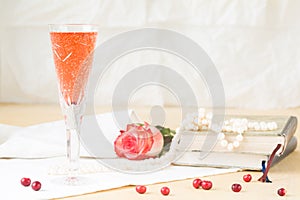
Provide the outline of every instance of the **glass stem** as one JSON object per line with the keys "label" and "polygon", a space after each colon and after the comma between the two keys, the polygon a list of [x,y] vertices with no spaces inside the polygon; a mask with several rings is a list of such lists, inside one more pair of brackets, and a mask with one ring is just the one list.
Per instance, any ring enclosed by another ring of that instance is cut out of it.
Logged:
{"label": "glass stem", "polygon": [[78,175],[79,166],[80,148],[80,143],[79,130],[75,129],[68,129],[66,130],[67,136],[67,158],[69,165],[68,175],[70,178],[74,177]]}
{"label": "glass stem", "polygon": [[68,171],[68,179],[73,180],[71,179],[76,179],[76,175],[77,176],[79,172],[80,144],[80,130],[82,115],[83,105],[69,105],[71,106],[66,106],[64,110],[65,116],[66,129],[67,139],[67,151]]}

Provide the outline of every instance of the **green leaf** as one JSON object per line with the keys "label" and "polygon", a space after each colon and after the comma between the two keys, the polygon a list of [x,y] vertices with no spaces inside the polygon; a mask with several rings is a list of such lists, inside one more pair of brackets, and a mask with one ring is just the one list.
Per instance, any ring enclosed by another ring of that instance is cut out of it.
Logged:
{"label": "green leaf", "polygon": [[170,129],[171,128],[166,128],[162,126],[158,125],[154,127],[156,127],[156,128],[160,130],[160,131],[164,137],[171,136],[173,137],[174,136],[176,132],[175,131]]}

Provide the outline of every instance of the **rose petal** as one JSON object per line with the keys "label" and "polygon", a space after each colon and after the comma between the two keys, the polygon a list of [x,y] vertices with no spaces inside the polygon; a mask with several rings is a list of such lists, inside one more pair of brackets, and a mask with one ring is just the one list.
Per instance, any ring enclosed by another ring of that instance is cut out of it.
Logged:
{"label": "rose petal", "polygon": [[127,124],[126,131],[130,130],[132,128],[136,128],[137,127],[136,124]]}
{"label": "rose petal", "polygon": [[119,157],[124,157],[123,151],[121,147],[122,145],[122,135],[119,135],[114,142],[114,149],[116,153]]}
{"label": "rose petal", "polygon": [[163,136],[160,131],[156,128],[155,127],[151,127],[153,131],[156,131],[154,132],[153,133],[153,144],[151,150],[145,154],[148,156],[154,157],[158,155],[162,150],[164,142]]}

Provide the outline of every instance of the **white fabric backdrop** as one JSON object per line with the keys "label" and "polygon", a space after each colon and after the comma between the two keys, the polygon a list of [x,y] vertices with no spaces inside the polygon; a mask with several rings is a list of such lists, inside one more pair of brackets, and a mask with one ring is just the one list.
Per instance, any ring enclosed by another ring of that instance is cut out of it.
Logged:
{"label": "white fabric backdrop", "polygon": [[[22,102],[39,103],[58,102],[56,80],[51,51],[47,23],[95,23],[100,25],[99,44],[116,34],[128,30],[145,27],[152,27],[165,28],[177,31],[191,38],[204,48],[214,62],[220,74],[224,85],[226,97],[226,105],[232,107],[268,108],[281,107],[292,107],[300,105],[300,14],[300,1],[264,0],[221,0],[217,1],[205,0],[201,1],[145,0],[92,0],[86,1],[60,0],[29,1],[25,0],[0,0],[0,102]],[[173,66],[193,85],[193,90],[198,94],[201,105],[210,105],[210,96],[202,80],[196,79],[185,64],[169,55],[161,55],[156,52],[147,51],[124,57],[112,66],[109,73],[105,77],[97,95],[99,104],[110,104],[112,92],[117,78],[123,76],[125,72],[142,63],[161,63]],[[176,104],[175,97],[155,86],[138,90],[130,101],[136,104],[148,104],[171,105]]]}

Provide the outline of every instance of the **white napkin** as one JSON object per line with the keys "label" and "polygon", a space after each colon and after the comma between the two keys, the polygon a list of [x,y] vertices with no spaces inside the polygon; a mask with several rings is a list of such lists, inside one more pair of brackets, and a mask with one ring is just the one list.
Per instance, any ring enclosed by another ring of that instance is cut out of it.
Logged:
{"label": "white napkin", "polygon": [[65,150],[66,137],[64,133],[64,125],[63,121],[58,121],[56,122],[46,123],[27,127],[19,129],[11,135],[4,143],[0,145],[0,157],[9,158],[40,158],[57,156],[61,156],[65,154],[66,148]]}
{"label": "white napkin", "polygon": [[[44,123],[23,128],[17,127],[13,127],[5,125],[0,126],[0,158],[46,158],[51,157],[62,156],[66,154],[66,140],[65,125],[63,121],[56,121],[54,122]],[[97,121],[101,123],[101,129],[107,139],[112,143],[116,137],[120,134],[119,129],[114,123],[114,119],[111,113],[104,113],[106,114],[97,115]],[[81,146],[81,156],[90,156],[83,146]],[[130,116],[132,115],[132,111],[128,111]],[[125,114],[126,111],[119,111]]]}
{"label": "white napkin", "polygon": [[[178,180],[195,177],[199,177],[224,173],[237,171],[239,169],[224,169],[174,166],[170,166],[157,172],[140,175],[124,174],[110,170],[106,168],[93,159],[81,159],[81,164],[82,168],[80,176],[84,178],[88,181],[83,185],[77,186],[69,186],[58,184],[57,179],[63,177],[56,175],[52,175],[58,173],[66,160],[64,156],[66,151],[65,144],[66,146],[65,126],[63,121],[55,121],[57,122],[45,123],[23,128],[17,127],[11,127],[4,125],[0,125],[0,154],[0,158],[16,158],[14,159],[0,159],[0,176],[2,181],[0,181],[0,188],[4,188],[0,194],[0,199],[44,199],[64,197],[89,193],[104,190],[130,185],[143,184],[150,184],[169,181]],[[119,128],[114,125],[115,124],[111,113],[100,114],[96,119],[101,121],[101,128],[107,138],[113,142],[114,138],[119,134]],[[29,187],[23,187],[20,183],[21,177],[30,177],[32,181],[37,180],[41,181],[42,185],[42,190],[35,192]],[[82,147],[81,156],[87,156],[88,154]]]}
{"label": "white napkin", "polygon": [[9,138],[13,136],[13,133],[22,128],[20,127],[14,126],[2,124],[0,124],[0,145],[7,141]]}
{"label": "white napkin", "polygon": [[[146,185],[155,183],[187,179],[187,178],[200,177],[237,171],[239,169],[227,169],[209,168],[193,167],[171,166],[156,172],[137,175],[131,174],[124,174],[117,172],[103,170],[103,172],[93,173],[82,175],[80,177],[85,179],[84,184],[79,186],[70,186],[59,184],[62,176],[49,175],[49,169],[64,162],[65,158],[63,157],[55,157],[57,158],[37,159],[14,159],[8,160],[4,159],[0,159],[0,167],[1,165],[0,176],[2,181],[0,181],[0,188],[2,188],[0,195],[0,199],[19,199],[26,200],[58,198],[83,194],[120,187],[128,185],[133,185],[142,184]],[[42,184],[42,189],[39,191],[34,191],[29,187],[23,187],[20,183],[20,179],[23,177],[30,177],[32,181],[39,180]],[[82,165],[96,166],[95,160],[89,159],[82,159],[81,161]],[[175,188],[170,188],[176,192]],[[135,193],[134,187],[132,192]]]}

